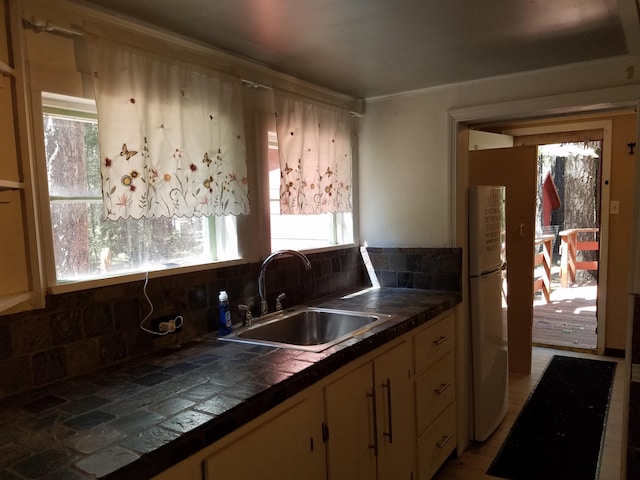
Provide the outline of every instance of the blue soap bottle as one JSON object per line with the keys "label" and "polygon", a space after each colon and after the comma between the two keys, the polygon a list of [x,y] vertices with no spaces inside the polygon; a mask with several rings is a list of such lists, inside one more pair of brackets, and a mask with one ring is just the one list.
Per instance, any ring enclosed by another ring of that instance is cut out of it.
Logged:
{"label": "blue soap bottle", "polygon": [[219,335],[228,335],[232,330],[231,315],[227,292],[222,290],[219,294]]}

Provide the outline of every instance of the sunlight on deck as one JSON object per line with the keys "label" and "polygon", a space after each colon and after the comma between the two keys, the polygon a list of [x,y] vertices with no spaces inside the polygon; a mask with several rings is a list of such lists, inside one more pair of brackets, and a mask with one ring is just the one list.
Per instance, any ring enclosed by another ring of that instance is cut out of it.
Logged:
{"label": "sunlight on deck", "polygon": [[540,295],[534,299],[533,337],[534,344],[541,345],[593,350],[597,345],[596,329],[597,323],[596,315],[597,287],[595,281],[575,283],[567,288],[561,288],[558,283],[554,283],[550,297],[550,302],[546,303]]}

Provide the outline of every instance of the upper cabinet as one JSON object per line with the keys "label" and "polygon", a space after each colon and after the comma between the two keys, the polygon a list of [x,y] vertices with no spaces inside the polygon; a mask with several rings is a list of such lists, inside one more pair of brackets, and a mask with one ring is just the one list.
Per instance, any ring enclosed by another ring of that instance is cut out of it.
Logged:
{"label": "upper cabinet", "polygon": [[14,107],[16,71],[13,67],[13,56],[9,50],[11,42],[9,37],[10,33],[8,0],[2,0],[2,9],[0,9],[0,129],[0,180],[0,187],[2,191],[9,189],[18,189],[23,187],[18,163],[15,109]]}
{"label": "upper cabinet", "polygon": [[35,210],[33,184],[31,176],[26,110],[25,92],[20,61],[22,57],[19,5],[17,0],[0,0],[0,217],[3,233],[0,237],[0,315],[29,309],[42,305],[42,298],[37,257]]}

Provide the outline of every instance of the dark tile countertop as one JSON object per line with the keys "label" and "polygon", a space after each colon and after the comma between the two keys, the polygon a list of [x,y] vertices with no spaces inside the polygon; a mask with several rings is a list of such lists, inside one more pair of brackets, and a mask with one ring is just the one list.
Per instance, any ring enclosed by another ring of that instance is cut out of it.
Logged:
{"label": "dark tile countertop", "polygon": [[459,293],[408,289],[381,288],[368,290],[356,295],[319,300],[314,306],[401,315],[403,319],[390,322],[319,353],[221,341],[213,333],[175,347],[162,350],[108,370],[66,381],[5,400],[0,403],[0,480],[75,480],[97,478],[117,479],[150,478],[198,451],[362,355],[439,315],[462,301]]}

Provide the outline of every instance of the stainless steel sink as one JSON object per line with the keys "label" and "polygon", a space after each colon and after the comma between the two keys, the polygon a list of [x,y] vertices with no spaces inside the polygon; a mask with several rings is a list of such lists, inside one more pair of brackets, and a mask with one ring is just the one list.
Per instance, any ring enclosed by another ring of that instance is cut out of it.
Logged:
{"label": "stainless steel sink", "polygon": [[306,307],[277,313],[258,320],[253,326],[241,329],[228,336],[221,337],[222,340],[257,344],[319,352],[388,321],[396,316],[392,315],[364,312],[355,312],[320,308]]}

